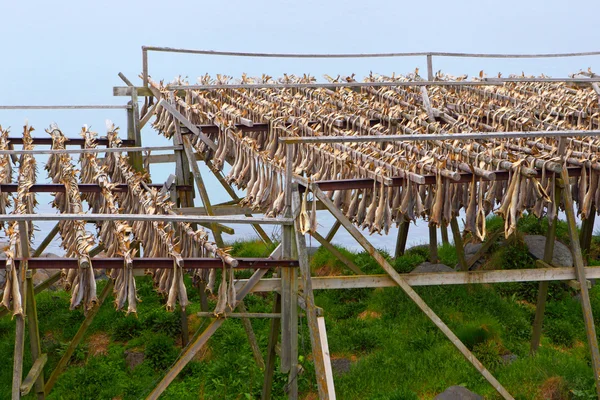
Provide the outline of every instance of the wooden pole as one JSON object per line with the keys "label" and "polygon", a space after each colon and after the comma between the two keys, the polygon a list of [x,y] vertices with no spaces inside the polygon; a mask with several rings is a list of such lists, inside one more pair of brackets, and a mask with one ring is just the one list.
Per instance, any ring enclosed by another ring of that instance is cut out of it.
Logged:
{"label": "wooden pole", "polygon": [[[276,347],[279,335],[281,324],[281,318],[273,318],[270,322],[267,350],[267,356],[266,360],[263,385],[261,397],[261,400],[270,400],[271,396],[274,371],[275,370],[276,356]],[[273,313],[281,314],[281,297],[279,293],[275,292],[274,293]]]}
{"label": "wooden pole", "polygon": [[593,235],[593,231],[596,213],[595,212],[595,208],[596,207],[592,206],[590,213],[587,218],[582,221],[582,223],[580,235],[580,239],[582,251],[585,257],[584,262],[586,262],[589,255]]}
{"label": "wooden pole", "polygon": [[[319,399],[329,399],[332,392],[335,399],[335,393],[332,387],[328,387],[329,382],[333,383],[333,379],[329,372],[331,371],[331,365],[329,360],[329,368],[326,367],[324,356],[324,344],[321,337],[312,287],[311,272],[306,246],[305,237],[300,231],[299,221],[296,218],[295,231],[295,246],[300,268],[301,278],[303,285],[303,295],[310,336],[318,390],[319,394]],[[294,210],[299,211],[301,200],[296,186],[293,191],[292,200]]]}
{"label": "wooden pole", "polygon": [[410,223],[409,221],[402,220],[399,225],[399,227],[396,245],[395,252],[395,259],[403,255],[404,255],[408,234]]}
{"label": "wooden pole", "polygon": [[[12,399],[20,399],[20,389],[22,381],[23,367],[23,361],[25,334],[25,315],[16,315],[15,341],[13,367],[12,394]],[[27,268],[27,259],[29,256],[29,237],[26,221],[20,221],[18,225],[20,240],[20,255],[25,258],[24,262],[20,264],[19,270],[17,276],[17,282],[13,282],[19,287],[22,302],[23,313],[27,311],[27,304],[26,287],[25,283]]]}
{"label": "wooden pole", "polygon": [[589,295],[582,253],[579,240],[573,203],[569,182],[568,170],[564,168],[561,174],[562,180],[565,186],[563,193],[563,197],[570,241],[572,250],[576,275],[581,287],[581,301],[586,329],[586,333],[591,354],[592,368],[593,368],[597,394],[600,399],[600,355]]}
{"label": "wooden pole", "polygon": [[453,344],[463,355],[483,376],[497,391],[504,399],[515,400],[506,390],[481,363],[473,354],[448,327],[410,286],[403,278],[393,267],[346,217],[316,185],[310,185],[311,189],[329,210],[342,224],[342,225],[377,262],[398,285],[448,338]]}
{"label": "wooden pole", "polygon": [[[32,276],[32,272],[27,270],[27,314],[29,333],[29,337],[32,360],[35,363],[42,354],[36,305],[34,288]],[[45,399],[44,382],[43,370],[42,370],[35,382],[35,389],[37,398],[41,400]]]}
{"label": "wooden pole", "polygon": [[[549,281],[541,281],[539,284],[537,300],[535,318],[534,316],[533,330],[530,348],[530,352],[532,355],[536,353],[540,343],[541,339],[545,309],[549,284]],[[550,264],[552,263],[558,216],[556,214],[552,221],[549,220],[548,232],[546,234],[546,240],[543,259],[544,262]],[[560,202],[562,189],[557,183],[555,186],[555,196],[554,201],[557,206]]]}
{"label": "wooden pole", "polygon": [[456,252],[458,260],[459,266],[460,271],[467,271],[469,268],[465,259],[464,247],[460,230],[456,217],[452,217],[450,223]]}
{"label": "wooden pole", "polygon": [[263,371],[265,367],[265,364],[259,345],[252,327],[251,322],[248,316],[243,315],[243,314],[248,314],[248,312],[245,305],[242,300],[237,306],[242,314],[241,319],[245,331],[256,363],[258,367]]}
{"label": "wooden pole", "polygon": [[438,254],[437,231],[437,229],[435,225],[429,225],[429,244],[430,254],[429,261],[432,263],[437,263],[439,259]]}
{"label": "wooden pole", "polygon": [[42,242],[34,252],[32,257],[39,257],[54,238],[59,231],[59,223],[56,223],[56,224],[48,234]]}
{"label": "wooden pole", "polygon": [[317,232],[311,232],[311,236],[312,236],[324,247],[335,257],[356,274],[358,275],[362,275],[364,274],[356,264],[351,260],[344,255],[334,246]]}
{"label": "wooden pole", "polygon": [[62,372],[67,365],[73,353],[83,338],[89,327],[93,321],[103,303],[112,291],[114,284],[113,280],[109,280],[100,295],[97,303],[88,313],[77,332],[69,344],[63,355],[57,364],[46,384],[44,390],[46,395],[48,395]]}
{"label": "wooden pole", "polygon": [[341,225],[337,219],[334,223],[334,224],[330,230],[325,237],[325,239],[327,242],[331,242],[339,229]]}
{"label": "wooden pole", "polygon": [[434,77],[433,72],[432,57],[434,57],[430,54],[428,54],[427,57],[427,71],[428,79],[429,81],[433,81]]}
{"label": "wooden pole", "polygon": [[444,245],[449,244],[448,229],[447,225],[442,225],[441,227],[440,225],[441,236],[442,242]]}

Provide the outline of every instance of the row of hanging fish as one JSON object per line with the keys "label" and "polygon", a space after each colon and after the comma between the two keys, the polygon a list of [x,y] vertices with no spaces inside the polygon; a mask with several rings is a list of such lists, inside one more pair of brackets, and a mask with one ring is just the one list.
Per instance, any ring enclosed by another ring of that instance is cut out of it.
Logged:
{"label": "row of hanging fish", "polygon": [[[11,311],[13,315],[23,315],[23,300],[21,287],[24,283],[20,277],[14,260],[22,254],[21,243],[21,234],[18,222],[11,222],[5,229],[6,236],[9,240],[8,248],[4,249],[6,257],[5,268],[6,268],[5,281],[0,305]],[[18,188],[13,200],[14,214],[33,214],[36,204],[34,194],[28,191],[36,183],[37,169],[35,157],[29,154],[23,154],[20,158],[18,172]],[[28,150],[33,149],[31,134],[33,128],[26,124],[23,131],[23,149]],[[7,131],[3,131],[0,143],[0,149],[8,150]],[[25,223],[28,229],[26,243],[29,245],[33,236],[33,223]],[[9,165],[3,165],[3,174],[8,174],[9,179],[11,170],[10,163],[11,159],[7,157],[4,161]]]}
{"label": "row of hanging fish", "polygon": [[[65,290],[71,290],[71,297],[70,308],[74,309],[82,305],[86,312],[94,307],[98,302],[95,277],[89,252],[94,246],[95,242],[94,235],[85,230],[85,221],[59,221],[59,231],[61,238],[61,245],[64,249],[67,257],[78,258],[78,269],[62,270]],[[52,182],[63,184],[65,188],[65,192],[56,193],[52,205],[62,213],[84,214],[78,183],[78,172],[73,164],[69,154],[60,154],[52,153],[46,165],[46,169]],[[46,131],[53,139],[52,149],[65,149],[66,138],[56,124],[52,124]]]}
{"label": "row of hanging fish", "polygon": [[[126,314],[137,313],[137,303],[139,302],[133,268],[133,258],[136,253],[136,249],[132,247],[132,226],[126,221],[103,221],[99,227],[99,234],[100,242],[103,246],[106,257],[124,257],[123,268],[108,271],[108,275],[114,280],[114,287],[113,292],[115,296],[114,305],[117,310],[122,310],[127,303]],[[113,192],[116,184],[110,181],[107,171],[107,166],[101,164],[97,157],[97,153],[82,153],[80,161],[82,170],[80,175],[81,183],[94,183],[100,185],[101,193],[88,194],[87,200],[92,212],[103,214],[119,214],[119,208],[117,196]],[[96,149],[97,133],[84,127],[80,134],[85,140],[85,149]],[[109,132],[114,135],[119,134],[113,124],[109,123],[107,127]],[[112,157],[112,153],[107,153],[105,160]]]}
{"label": "row of hanging fish", "polygon": [[[195,125],[216,125],[219,129],[204,133],[218,145],[214,152],[196,135],[191,136],[196,149],[221,170],[226,163],[232,164],[227,180],[247,192],[243,203],[272,217],[283,212],[283,167],[285,163],[284,147],[277,140],[281,136],[366,135],[433,133],[543,129],[571,127],[566,122],[555,123],[556,118],[564,118],[564,106],[548,113],[552,119],[537,112],[537,102],[508,98],[502,91],[513,93],[530,90],[518,83],[498,88],[494,86],[429,89],[435,111],[425,109],[427,89],[400,87],[362,88],[359,92],[345,87],[337,90],[308,88],[294,89],[223,89],[207,91],[187,90],[184,97],[174,97],[174,106]],[[307,144],[294,146],[294,174],[311,181],[368,178],[376,180],[373,188],[330,192],[329,196],[354,222],[374,233],[388,232],[392,223],[424,217],[433,225],[445,225],[463,209],[467,229],[480,239],[485,235],[485,216],[494,211],[505,218],[507,236],[514,231],[519,216],[524,212],[553,216],[560,205],[554,204],[554,174],[564,166],[557,153],[559,140],[550,138],[532,140],[429,141],[418,143],[396,142],[384,144],[362,143],[325,145]],[[597,164],[595,158],[600,143],[595,139],[583,140],[569,137],[565,166],[580,169],[572,186],[580,214],[584,219],[597,206]],[[562,104],[569,102],[585,106],[586,114],[579,113],[576,129],[590,128],[596,120],[593,90],[545,86],[545,92],[560,98]],[[167,137],[173,136],[177,122],[166,109],[159,108],[154,126]],[[286,76],[276,82],[267,77],[258,79],[242,78],[242,83],[311,83],[313,78]],[[418,72],[405,77],[379,77],[372,75],[367,80],[419,80]],[[220,76],[215,80],[203,76],[201,84],[230,84],[229,78]],[[268,124],[268,129],[243,131],[250,122]],[[473,173],[474,179],[469,183],[455,183],[463,173]],[[435,175],[435,184],[422,184],[418,178]],[[495,180],[495,171],[506,171],[509,180]],[[390,177],[403,177],[399,187],[388,185]],[[309,229],[315,229],[314,217],[307,218]],[[151,82],[153,86],[168,95],[164,86]]]}

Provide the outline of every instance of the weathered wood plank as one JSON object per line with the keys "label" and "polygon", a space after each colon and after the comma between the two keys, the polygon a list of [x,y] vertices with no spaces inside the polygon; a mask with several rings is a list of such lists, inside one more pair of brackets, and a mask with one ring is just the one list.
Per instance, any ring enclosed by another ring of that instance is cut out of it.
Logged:
{"label": "weathered wood plank", "polygon": [[[21,396],[27,395],[31,390],[38,379],[41,375],[48,358],[46,353],[43,353],[35,360],[28,374],[22,384],[20,390]],[[42,398],[45,397],[42,390]]]}

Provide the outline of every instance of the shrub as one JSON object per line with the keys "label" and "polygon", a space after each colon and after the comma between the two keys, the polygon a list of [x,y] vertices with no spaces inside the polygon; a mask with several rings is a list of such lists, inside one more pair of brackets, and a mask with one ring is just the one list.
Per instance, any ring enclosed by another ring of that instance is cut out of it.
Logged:
{"label": "shrub", "polygon": [[487,323],[467,323],[457,328],[456,334],[466,347],[472,350],[478,345],[487,341],[497,339],[499,336],[499,329],[496,322],[491,322]]}
{"label": "shrub", "polygon": [[134,315],[127,316],[123,316],[115,321],[112,330],[112,339],[118,341],[127,341],[135,337],[139,336],[143,328],[141,321]]}
{"label": "shrub", "polygon": [[576,329],[569,321],[559,320],[553,320],[547,323],[545,327],[545,332],[546,334],[554,344],[563,346],[570,347],[574,344],[577,333]]}
{"label": "shrub", "polygon": [[143,325],[154,332],[163,333],[169,336],[173,337],[181,333],[181,322],[180,324],[181,317],[179,312],[168,312],[163,309],[155,309],[146,315],[143,319]]}
{"label": "shrub", "polygon": [[500,355],[501,347],[499,343],[495,340],[487,340],[477,344],[473,348],[473,353],[486,368],[491,370],[501,365],[502,361]]}
{"label": "shrub", "polygon": [[168,368],[175,360],[177,356],[177,351],[174,345],[173,339],[164,334],[156,334],[148,337],[145,349],[145,359],[154,369],[159,370]]}

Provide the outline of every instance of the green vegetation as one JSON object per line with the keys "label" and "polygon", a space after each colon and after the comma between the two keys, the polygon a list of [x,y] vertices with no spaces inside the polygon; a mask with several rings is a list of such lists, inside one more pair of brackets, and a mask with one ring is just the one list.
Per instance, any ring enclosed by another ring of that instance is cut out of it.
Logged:
{"label": "green vegetation", "polygon": [[[571,289],[560,283],[551,285],[541,346],[537,356],[529,356],[529,344],[538,284],[514,284],[419,287],[415,289],[467,346],[517,399],[557,398],[572,399],[594,398],[594,385],[580,304]],[[489,399],[499,398],[493,389],[460,354],[446,338],[399,288],[318,291],[315,295],[317,304],[325,310],[330,350],[334,361],[345,359],[351,364],[348,372],[336,374],[336,390],[340,399],[429,399],[452,385],[463,385]],[[180,313],[166,313],[163,299],[155,293],[149,277],[138,277],[137,282],[141,301],[137,316],[115,312],[109,299],[100,310],[83,343],[78,349],[50,395],[49,399],[137,399],[146,397],[181,352]],[[260,397],[264,373],[255,364],[241,321],[229,318],[170,387],[163,399],[252,399]],[[48,377],[84,318],[82,311],[68,311],[69,294],[61,291],[46,291],[37,296],[43,350],[50,357],[44,371]],[[534,262],[518,237],[495,245],[482,268],[495,269],[534,268]],[[300,360],[304,373],[298,378],[302,398],[316,398],[316,382],[306,319],[301,317],[299,342]],[[314,274],[349,274],[347,268],[322,247],[310,259]],[[398,272],[407,273],[428,258],[427,246],[408,249],[404,256],[394,259],[384,253]],[[0,355],[7,366],[12,364],[14,322],[5,317],[0,320]],[[265,257],[272,249],[259,242],[235,242],[231,253],[239,257]],[[205,327],[209,321],[198,319],[199,293],[187,282],[191,304],[188,308],[190,334]],[[367,253],[354,253],[340,247],[341,251],[366,273],[384,273]],[[272,294],[250,294],[246,301],[247,309],[256,312],[271,312]],[[525,216],[520,220],[520,233],[543,233],[547,226],[547,221]],[[269,320],[255,319],[252,324],[261,349],[266,350]],[[3,368],[0,372],[0,399],[9,398],[12,368]],[[442,263],[455,267],[457,261],[453,246],[445,245],[437,249]],[[273,398],[285,398],[286,375],[275,370]],[[600,286],[594,286],[590,292],[596,323],[600,326]],[[126,356],[132,353],[143,355],[143,361],[133,368],[128,367]],[[502,229],[502,221],[492,217],[488,222],[488,230]],[[566,227],[559,225],[558,240],[566,241]],[[590,256],[600,253],[600,240],[595,240]],[[26,345],[25,371],[30,367],[29,350]]]}

